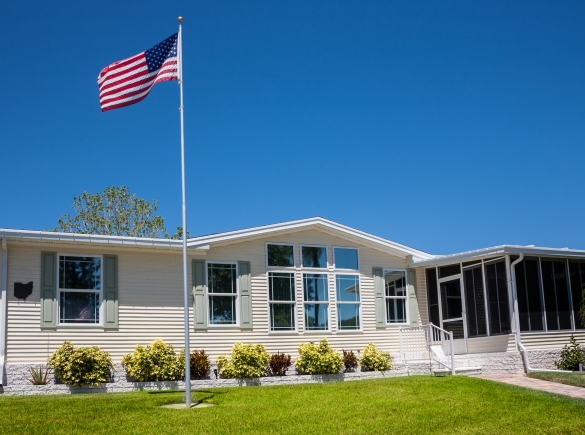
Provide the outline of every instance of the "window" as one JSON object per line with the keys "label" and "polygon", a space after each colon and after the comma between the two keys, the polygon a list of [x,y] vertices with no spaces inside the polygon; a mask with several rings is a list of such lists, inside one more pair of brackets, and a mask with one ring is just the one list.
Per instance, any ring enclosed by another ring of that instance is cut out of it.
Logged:
{"label": "window", "polygon": [[301,248],[302,266],[308,268],[327,268],[327,251],[326,247],[322,247],[302,246]]}
{"label": "window", "polygon": [[320,331],[329,329],[328,312],[328,279],[326,274],[303,274],[304,315],[305,321],[305,330],[310,331]]}
{"label": "window", "polygon": [[521,331],[543,331],[544,327],[540,283],[539,262],[538,258],[525,258],[522,262],[518,263],[515,267],[516,284],[518,301],[519,321]]}
{"label": "window", "polygon": [[575,327],[575,329],[585,329],[585,325],[581,321],[579,313],[583,298],[583,294],[585,290],[585,263],[583,262],[569,261],[570,278],[573,308],[573,312]]}
{"label": "window", "polygon": [[270,325],[270,331],[293,331],[296,329],[295,324],[296,308],[295,297],[295,277],[294,273],[269,272],[268,275],[269,299]]}
{"label": "window", "polygon": [[276,244],[267,244],[267,267],[294,267],[294,245]]}
{"label": "window", "polygon": [[437,272],[435,268],[426,269],[427,294],[428,304],[429,318],[430,322],[437,326],[441,326],[440,315],[438,297],[437,276]]}
{"label": "window", "polygon": [[337,248],[333,248],[334,252],[334,264],[336,269],[345,269],[358,270],[358,250],[353,248],[339,248],[335,247]]}
{"label": "window", "polygon": [[386,270],[384,272],[385,291],[386,305],[386,320],[388,324],[407,323],[406,305],[407,303],[406,271]]}
{"label": "window", "polygon": [[102,278],[101,257],[75,256],[60,255],[58,268],[59,306],[59,324],[100,324],[100,310],[102,294],[101,284]]}
{"label": "window", "polygon": [[568,283],[566,271],[566,261],[554,261],[541,259],[541,266],[545,305],[545,311],[547,327],[547,331],[556,330],[565,330],[572,329],[570,305],[568,291]]}
{"label": "window", "polygon": [[339,330],[360,330],[360,302],[359,275],[335,275],[336,285],[337,309],[337,315],[338,321],[337,325]]}
{"label": "window", "polygon": [[237,322],[236,312],[237,292],[237,272],[235,263],[208,263],[207,268],[209,312],[209,325],[235,325]]}

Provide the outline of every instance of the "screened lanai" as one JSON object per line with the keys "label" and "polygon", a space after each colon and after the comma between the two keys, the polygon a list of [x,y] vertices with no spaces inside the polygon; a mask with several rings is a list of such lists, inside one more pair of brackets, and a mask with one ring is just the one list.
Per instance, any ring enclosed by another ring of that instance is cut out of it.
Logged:
{"label": "screened lanai", "polygon": [[514,306],[517,297],[518,322],[521,334],[585,331],[585,326],[580,322],[579,310],[583,301],[585,281],[585,251],[514,246],[502,246],[482,250],[442,257],[414,263],[415,267],[423,267],[425,271],[429,322],[453,333],[456,353],[468,353],[468,340],[478,338],[501,337],[500,342],[505,344],[502,338],[516,332]]}

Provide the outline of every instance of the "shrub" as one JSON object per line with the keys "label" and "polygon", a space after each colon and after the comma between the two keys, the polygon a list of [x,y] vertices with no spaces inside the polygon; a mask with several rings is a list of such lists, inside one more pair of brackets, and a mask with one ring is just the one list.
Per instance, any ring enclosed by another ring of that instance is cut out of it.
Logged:
{"label": "shrub", "polygon": [[166,343],[162,340],[155,340],[149,345],[144,346],[140,345],[136,346],[134,353],[125,355],[122,360],[122,364],[128,375],[138,382],[163,381],[171,381],[179,379],[184,376],[184,368],[185,362],[184,349],[177,355],[172,345]]}
{"label": "shrub", "polygon": [[369,343],[364,350],[362,357],[360,362],[362,367],[365,371],[380,371],[387,370],[393,368],[393,359],[389,353],[378,350],[374,344],[375,343]]}
{"label": "shrub", "polygon": [[225,356],[219,356],[217,363],[219,369],[219,373],[224,377],[229,378],[257,378],[266,374],[270,356],[263,345],[259,344],[243,344],[239,342],[233,346],[231,355],[229,359]]}
{"label": "shrub", "polygon": [[31,377],[28,379],[31,384],[36,385],[47,385],[49,376],[51,373],[51,369],[45,366],[39,365],[37,370],[35,367],[30,367],[29,370]]}
{"label": "shrub", "polygon": [[556,367],[561,370],[568,370],[577,371],[579,368],[579,363],[585,365],[585,353],[583,349],[577,342],[573,335],[570,336],[570,345],[565,345],[561,352],[560,356],[560,360],[555,362]]}
{"label": "shrub", "polygon": [[107,382],[110,378],[113,367],[110,354],[102,350],[96,346],[85,348],[75,348],[70,341],[65,341],[60,348],[56,350],[48,360],[48,366],[53,369],[57,376],[64,384],[73,386],[96,385]]}
{"label": "shrub", "polygon": [[355,371],[355,370],[358,366],[358,360],[353,351],[347,351],[343,350],[343,357],[344,371],[346,372],[350,372]]}
{"label": "shrub", "polygon": [[292,356],[278,353],[277,354],[273,354],[270,358],[269,364],[271,371],[273,375],[278,375],[283,376],[291,365],[291,357]]}
{"label": "shrub", "polygon": [[199,351],[195,349],[190,355],[190,370],[191,378],[200,378],[204,377],[209,369],[210,365],[209,356],[205,354],[204,350]]}
{"label": "shrub", "polygon": [[343,364],[342,358],[338,352],[331,348],[327,340],[323,337],[318,344],[301,344],[299,347],[299,357],[294,364],[298,372],[308,374],[338,374]]}

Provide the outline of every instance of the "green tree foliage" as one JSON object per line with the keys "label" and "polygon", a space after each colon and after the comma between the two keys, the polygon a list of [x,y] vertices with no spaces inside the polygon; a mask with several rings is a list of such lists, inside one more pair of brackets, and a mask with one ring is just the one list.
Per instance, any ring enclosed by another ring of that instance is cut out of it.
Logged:
{"label": "green tree foliage", "polygon": [[65,341],[61,347],[55,351],[49,359],[48,365],[55,373],[62,382],[67,385],[79,386],[90,385],[97,385],[107,382],[110,378],[113,367],[110,354],[102,350],[96,346],[85,348],[75,348],[70,341]]}
{"label": "green tree foliage", "polygon": [[73,198],[73,204],[72,208],[76,214],[72,216],[68,214],[62,215],[58,221],[58,225],[52,230],[74,233],[121,236],[158,238],[163,237],[175,239],[182,238],[182,228],[177,226],[178,232],[170,237],[166,232],[163,217],[156,215],[158,205],[156,200],[149,202],[131,193],[126,186],[107,186],[103,193],[92,194],[85,191],[79,196]]}

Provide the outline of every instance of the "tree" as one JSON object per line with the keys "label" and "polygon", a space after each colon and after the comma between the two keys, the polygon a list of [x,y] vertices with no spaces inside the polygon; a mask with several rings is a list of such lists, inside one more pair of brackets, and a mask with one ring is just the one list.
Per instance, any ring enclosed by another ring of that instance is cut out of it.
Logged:
{"label": "tree", "polygon": [[153,200],[151,203],[131,193],[126,186],[107,186],[103,193],[92,194],[84,191],[81,196],[74,197],[72,209],[77,213],[73,216],[66,214],[62,215],[53,231],[58,231],[87,234],[158,238],[165,237],[175,239],[182,238],[182,228],[178,227],[179,233],[169,236],[166,232],[164,218],[155,214],[158,209],[157,200]]}

